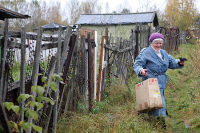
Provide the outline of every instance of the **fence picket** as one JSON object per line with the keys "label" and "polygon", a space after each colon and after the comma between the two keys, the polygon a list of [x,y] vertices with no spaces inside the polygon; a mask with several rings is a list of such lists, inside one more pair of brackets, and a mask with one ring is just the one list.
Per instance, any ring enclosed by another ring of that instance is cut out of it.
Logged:
{"label": "fence picket", "polygon": [[[26,56],[26,30],[27,29],[23,28],[21,30],[21,59],[20,74],[20,94],[25,94],[25,75],[26,65],[26,61],[25,56],[26,58],[25,54]],[[25,104],[25,102],[22,98],[21,105],[20,104],[21,108],[24,108]],[[22,112],[21,117],[21,121],[24,121],[24,112]],[[23,133],[23,130],[22,127],[20,132]]]}
{"label": "fence picket", "polygon": [[[1,49],[2,54],[1,61],[1,72],[0,87],[0,100],[3,100],[3,96],[5,92],[6,93],[5,91],[4,93],[4,78],[5,74],[4,76],[5,67],[6,53],[7,47],[8,33],[8,21],[9,23],[8,19],[5,19],[5,20],[4,24],[5,22],[4,29],[4,42],[2,43],[5,43],[1,46],[3,46]],[[5,82],[7,82],[6,80]]]}

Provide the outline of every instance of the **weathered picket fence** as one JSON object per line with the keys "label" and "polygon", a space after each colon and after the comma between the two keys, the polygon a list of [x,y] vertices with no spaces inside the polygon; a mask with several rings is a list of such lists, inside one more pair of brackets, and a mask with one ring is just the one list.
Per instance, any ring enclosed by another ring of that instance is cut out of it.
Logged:
{"label": "weathered picket fence", "polygon": [[[57,36],[43,34],[43,29],[39,27],[37,34],[33,33],[27,33],[25,28],[22,28],[21,32],[8,32],[8,29],[4,29],[4,37],[1,42],[1,67],[2,65],[1,74],[1,86],[0,93],[2,102],[10,101],[16,104],[16,100],[19,95],[25,93],[30,94],[31,90],[31,86],[43,85],[40,75],[34,76],[40,72],[50,80],[50,75],[54,73],[58,74],[62,73],[63,81],[65,85],[58,83],[58,90],[55,94],[48,88],[46,88],[45,96],[49,98],[49,93],[52,93],[52,98],[56,101],[53,106],[44,104],[43,111],[38,112],[40,117],[35,123],[43,127],[44,127],[43,132],[55,132],[57,121],[60,115],[61,116],[69,111],[76,111],[78,106],[78,102],[82,102],[89,111],[91,110],[93,101],[99,101],[101,100],[106,89],[105,84],[109,85],[113,83],[116,78],[127,85],[127,88],[130,92],[130,87],[127,81],[127,74],[132,68],[135,59],[141,49],[149,46],[148,39],[152,32],[150,26],[146,25],[138,25],[132,30],[132,34],[129,39],[123,39],[119,37],[112,37],[112,35],[108,35],[109,28],[106,28],[104,37],[102,35],[100,47],[96,41],[96,32],[88,29],[79,28],[74,32],[71,27],[67,27],[66,31],[63,31],[61,27],[60,28]],[[164,49],[169,50],[177,50],[181,43],[183,43],[185,38],[177,29],[166,29],[160,28],[159,30],[165,37],[165,45]],[[17,50],[20,55],[19,61],[20,73],[17,81],[13,79],[13,75],[16,55]],[[18,116],[14,115],[12,111],[7,111],[7,116],[9,120],[15,120]],[[24,108],[24,103],[21,103],[21,107]],[[22,114],[22,120],[26,119]],[[28,122],[33,122],[30,118]]]}

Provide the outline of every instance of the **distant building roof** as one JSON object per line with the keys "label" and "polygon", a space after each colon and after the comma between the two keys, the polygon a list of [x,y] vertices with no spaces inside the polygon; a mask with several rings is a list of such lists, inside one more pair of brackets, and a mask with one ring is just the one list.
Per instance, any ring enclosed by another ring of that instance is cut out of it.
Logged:
{"label": "distant building roof", "polygon": [[0,7],[0,20],[4,20],[6,18],[28,18],[31,16],[21,14],[8,9],[1,6]]}
{"label": "distant building roof", "polygon": [[[56,23],[52,22],[51,23],[41,26],[41,28],[42,26],[44,30],[48,30],[57,29],[60,27],[58,26],[62,26],[62,28],[66,28],[66,26]],[[39,29],[37,28],[39,27],[35,28],[35,29]]]}
{"label": "distant building roof", "polygon": [[77,20],[76,24],[87,25],[108,25],[123,24],[127,24],[144,23],[153,23],[154,26],[156,26],[158,25],[158,21],[157,14],[156,12],[144,12],[142,13],[137,13],[119,14],[82,14],[78,20]]}

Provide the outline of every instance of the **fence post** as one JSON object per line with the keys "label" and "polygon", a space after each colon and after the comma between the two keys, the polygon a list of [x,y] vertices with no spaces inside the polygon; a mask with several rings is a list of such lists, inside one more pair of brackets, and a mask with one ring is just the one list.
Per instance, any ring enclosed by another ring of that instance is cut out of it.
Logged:
{"label": "fence post", "polygon": [[[26,55],[26,30],[27,29],[23,28],[21,30],[21,59],[20,74],[20,94],[25,94],[25,78],[26,62],[26,57],[25,59]],[[23,109],[25,104],[25,102],[22,98],[21,105],[21,109]],[[21,115],[21,121],[24,121],[24,111]],[[21,127],[21,133],[23,133],[23,129]]]}
{"label": "fence post", "polygon": [[[47,81],[49,82],[51,79],[51,73],[52,75],[55,69],[56,59],[55,55],[54,57],[53,55],[50,61],[50,64],[49,69],[47,75]],[[52,114],[53,106],[54,105],[50,105],[49,112],[48,110],[49,114],[46,115],[48,115],[44,129],[44,133],[47,133],[48,132],[48,128],[50,120],[52,115],[50,114]],[[47,96],[47,95],[49,92],[49,86],[48,86],[44,95],[46,98]],[[46,112],[45,110],[44,112]]]}
{"label": "fence post", "polygon": [[[42,42],[42,38],[43,28],[41,27],[39,27],[37,35],[37,39],[35,51],[34,57],[34,61],[32,75],[32,86],[36,86],[37,85],[38,77],[39,76],[35,76],[39,71],[39,67],[40,55]],[[29,116],[28,122],[31,123],[32,123],[32,120]],[[31,133],[31,129],[32,130],[30,127],[27,131],[27,133]],[[34,98],[36,95],[36,93],[33,93]],[[34,109],[32,108],[31,108],[32,110]]]}
{"label": "fence post", "polygon": [[[63,74],[63,81],[66,82],[66,80],[69,68],[72,56],[72,53],[73,55],[75,45],[76,39],[77,36],[73,34],[71,37],[70,46],[67,58],[65,61],[65,65],[63,66],[65,66]],[[65,114],[68,108],[68,103],[67,101],[65,105],[64,114]],[[70,92],[70,91],[71,90],[67,91]]]}
{"label": "fence post", "polygon": [[[105,78],[109,77],[107,76],[108,68],[107,63],[108,65],[109,50],[105,48],[105,56],[104,54],[103,64],[105,65],[105,69],[104,67],[102,76],[101,87],[101,95],[102,97],[105,90]],[[108,27],[106,27],[105,32],[105,44],[108,45]],[[104,63],[105,61],[106,63],[107,64]]]}
{"label": "fence post", "polygon": [[3,94],[7,92],[3,92],[4,86],[4,76],[5,66],[6,54],[7,46],[8,32],[8,21],[9,23],[8,19],[5,19],[5,20],[4,24],[5,22],[4,29],[4,43],[2,48],[1,51],[3,54],[1,55],[3,55],[1,59],[1,72],[0,87],[0,100],[3,100]]}
{"label": "fence post", "polygon": [[[61,50],[62,45],[61,38],[62,30],[62,26],[59,26],[58,42],[58,43],[57,53],[56,58],[57,56],[56,61],[57,59],[56,64],[55,73],[58,74],[61,72],[61,65],[60,67],[61,63],[61,53],[62,55]],[[58,87],[56,91],[57,92],[52,92],[54,93],[54,97],[55,103],[53,107],[53,132],[56,133],[57,118],[58,114],[58,103],[59,87],[59,83],[57,80],[57,87]]]}
{"label": "fence post", "polygon": [[88,58],[87,53],[88,55],[87,50],[86,46],[87,48],[87,46],[85,42],[85,39],[82,35],[81,37],[81,46],[82,44],[81,49],[81,53],[82,65],[81,63],[82,67],[82,77],[84,80],[84,81],[81,92],[83,96],[83,100],[87,103],[85,103],[86,107],[88,107],[87,97],[88,93],[87,95],[88,85],[88,81],[87,83],[88,79],[88,66],[87,68],[88,63],[86,62],[88,62]]}
{"label": "fence post", "polygon": [[[65,32],[65,37],[62,50],[61,59],[61,64],[60,62],[61,66],[60,64],[61,70],[62,70],[64,63],[65,58],[66,60],[66,55],[68,48],[68,47],[70,40],[72,29],[72,27],[70,26],[68,26],[66,31]],[[63,100],[64,93],[66,88],[66,86],[62,87],[61,86],[60,90],[62,94],[61,97],[58,110],[58,112],[59,114],[60,110]]]}
{"label": "fence post", "polygon": [[91,49],[92,51],[91,44],[90,34],[87,35],[88,45],[88,82],[89,96],[89,111],[91,111],[92,107],[92,96],[93,98],[92,93],[92,76],[91,78],[92,74],[91,76],[92,72],[92,67],[91,69],[92,64],[91,55],[92,57],[92,53]]}
{"label": "fence post", "polygon": [[135,32],[136,36],[135,34],[136,38],[135,53],[134,51],[135,55],[134,53],[134,59],[138,56],[139,52],[139,25],[137,25]]}
{"label": "fence post", "polygon": [[[135,59],[136,41],[135,40],[136,37],[135,37],[136,32],[135,32],[135,28],[132,29],[132,33],[129,40],[130,40],[130,46],[132,46],[131,54],[132,53],[132,58],[134,63],[134,59]],[[131,45],[131,44],[133,44]]]}
{"label": "fence post", "polygon": [[91,35],[93,35],[92,38],[93,40],[94,38],[94,42],[93,43],[95,44],[92,44],[96,46],[94,47],[93,48],[93,98],[96,99],[96,92],[97,88],[96,85],[97,87],[97,82],[96,78],[97,74],[97,69],[96,71],[97,67],[97,48],[98,48],[97,44],[96,40],[97,42],[97,37],[96,33],[95,35],[96,31],[92,31],[93,34]]}
{"label": "fence post", "polygon": [[71,26],[68,26],[66,31],[65,34],[64,44],[63,45],[61,59],[61,65],[59,66],[63,67],[64,61],[66,57],[66,54],[67,52],[70,39],[72,28]]}
{"label": "fence post", "polygon": [[[116,62],[117,58],[116,60],[117,56],[117,52],[115,51],[113,53],[113,63],[112,74],[112,78],[111,82],[115,81],[114,80],[115,75],[116,77],[116,65],[117,67]],[[119,38],[117,37],[115,37],[115,43],[116,47],[119,42]],[[119,46],[118,48],[116,50],[118,50]]]}
{"label": "fence post", "polygon": [[104,44],[105,36],[102,36],[101,43],[100,59],[99,64],[99,71],[98,82],[97,95],[97,101],[100,101],[100,92],[102,77],[102,68],[103,58],[103,54]]}

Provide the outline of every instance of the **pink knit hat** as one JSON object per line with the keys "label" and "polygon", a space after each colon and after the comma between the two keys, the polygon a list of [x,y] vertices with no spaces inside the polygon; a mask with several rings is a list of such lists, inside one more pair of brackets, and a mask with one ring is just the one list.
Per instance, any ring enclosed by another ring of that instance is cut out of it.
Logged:
{"label": "pink knit hat", "polygon": [[154,33],[149,37],[149,41],[152,42],[153,42],[154,39],[160,38],[164,40],[164,36],[162,34],[158,33]]}

